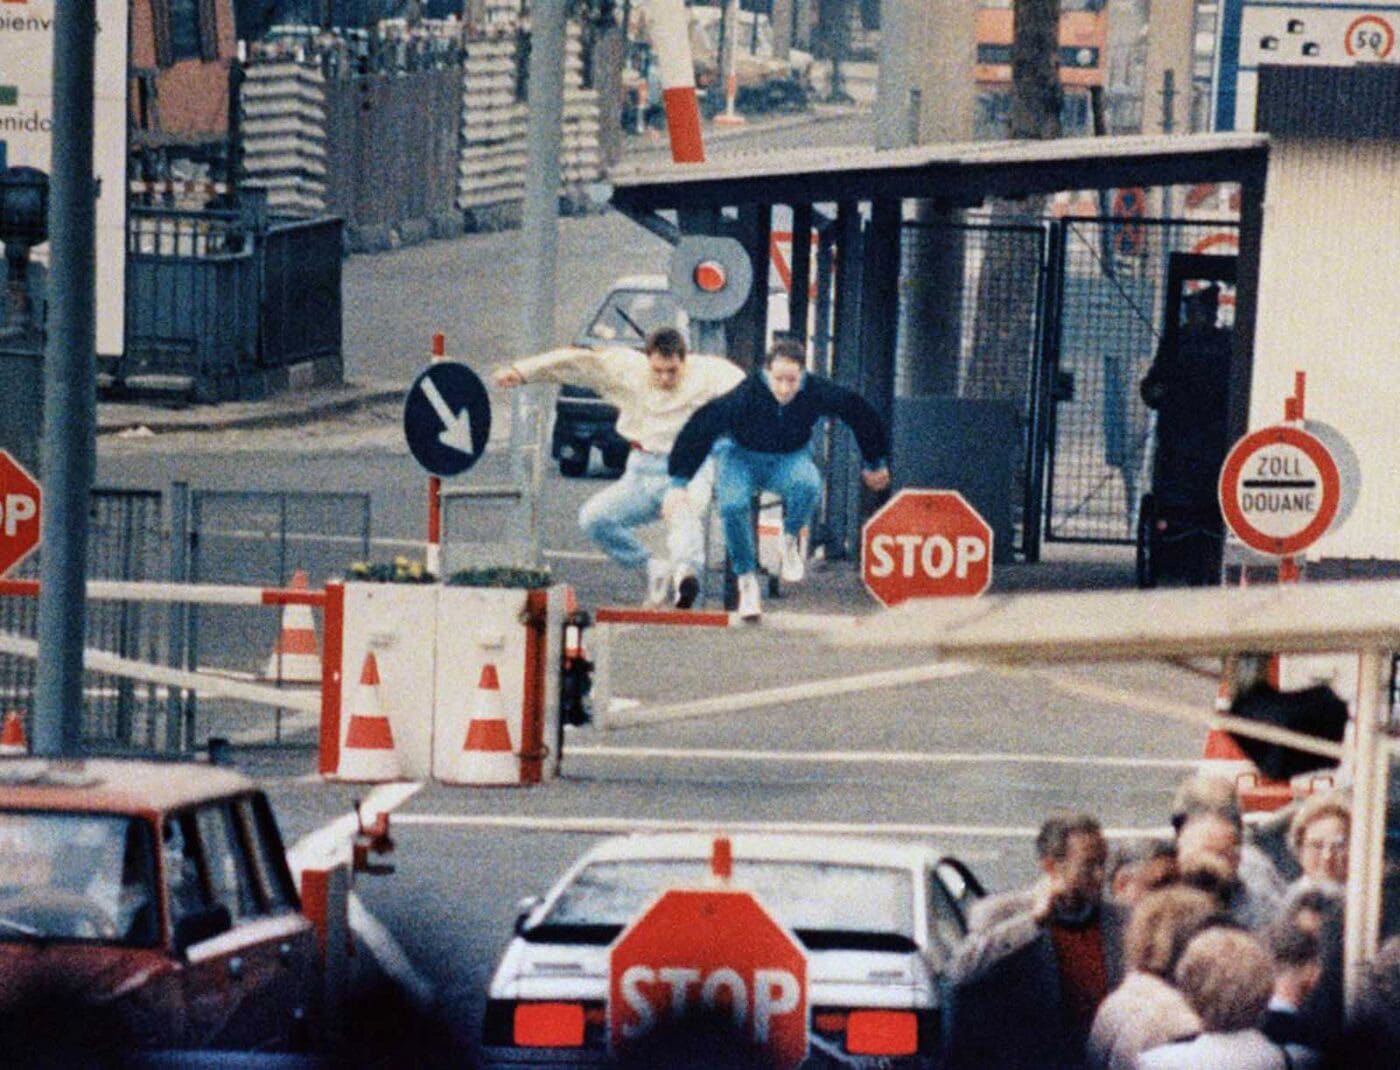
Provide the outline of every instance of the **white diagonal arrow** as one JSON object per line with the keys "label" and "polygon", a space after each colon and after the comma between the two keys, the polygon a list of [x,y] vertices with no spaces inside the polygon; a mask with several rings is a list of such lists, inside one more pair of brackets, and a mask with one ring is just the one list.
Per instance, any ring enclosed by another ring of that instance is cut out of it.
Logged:
{"label": "white diagonal arrow", "polygon": [[450,448],[469,455],[473,452],[469,409],[464,407],[460,413],[454,414],[430,377],[424,377],[421,383],[423,392],[443,424],[443,429],[438,436],[441,443]]}

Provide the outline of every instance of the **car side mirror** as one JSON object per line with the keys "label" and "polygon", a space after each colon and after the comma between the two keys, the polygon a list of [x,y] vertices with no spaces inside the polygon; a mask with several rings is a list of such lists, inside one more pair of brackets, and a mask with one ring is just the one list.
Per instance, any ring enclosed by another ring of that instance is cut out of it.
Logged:
{"label": "car side mirror", "polygon": [[523,933],[527,919],[542,902],[541,897],[532,895],[523,898],[516,903],[517,914],[514,925],[514,932],[518,935]]}
{"label": "car side mirror", "polygon": [[190,947],[228,931],[232,928],[232,919],[227,907],[221,904],[194,911],[180,918],[176,923],[174,933],[175,951],[183,957]]}

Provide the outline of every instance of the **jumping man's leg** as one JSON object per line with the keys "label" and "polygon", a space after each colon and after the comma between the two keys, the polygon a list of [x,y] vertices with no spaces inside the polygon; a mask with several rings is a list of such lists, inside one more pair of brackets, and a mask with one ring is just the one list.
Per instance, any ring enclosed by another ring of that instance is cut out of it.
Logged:
{"label": "jumping man's leg", "polygon": [[784,505],[784,534],[796,536],[810,522],[820,499],[821,485],[820,475],[806,448],[777,458],[766,487],[782,497]]}
{"label": "jumping man's leg", "polygon": [[727,548],[734,574],[741,576],[755,571],[757,566],[752,525],[751,499],[756,485],[749,463],[749,453],[739,447],[731,445],[715,452],[716,474],[715,499],[722,518]]}
{"label": "jumping man's leg", "polygon": [[659,473],[649,470],[654,467],[641,454],[634,452],[630,457],[622,476],[611,486],[590,498],[580,509],[579,526],[612,560],[627,567],[639,567],[646,564],[650,555],[645,547],[636,537],[632,529],[656,519],[660,512],[660,503],[666,486],[664,458]]}

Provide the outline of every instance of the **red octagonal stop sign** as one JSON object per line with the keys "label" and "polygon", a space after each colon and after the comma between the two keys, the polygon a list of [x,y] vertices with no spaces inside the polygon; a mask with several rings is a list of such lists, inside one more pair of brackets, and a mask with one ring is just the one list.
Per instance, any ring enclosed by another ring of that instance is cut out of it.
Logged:
{"label": "red octagonal stop sign", "polygon": [[610,950],[608,1014],[609,1048],[616,1054],[651,1043],[659,1044],[657,1065],[664,1065],[666,1033],[679,1021],[711,1013],[731,1023],[740,1042],[760,1048],[775,1067],[796,1067],[806,1058],[809,1034],[806,959],[802,948],[750,893],[732,889],[704,890],[674,889],[666,892],[618,938]]}
{"label": "red octagonal stop sign", "polygon": [[38,546],[40,538],[41,489],[30,473],[7,452],[0,449],[0,576],[4,575]]}
{"label": "red octagonal stop sign", "polygon": [[992,569],[993,529],[957,491],[905,489],[900,492],[868,519],[862,530],[862,578],[873,596],[888,607],[913,598],[981,595],[990,584]]}

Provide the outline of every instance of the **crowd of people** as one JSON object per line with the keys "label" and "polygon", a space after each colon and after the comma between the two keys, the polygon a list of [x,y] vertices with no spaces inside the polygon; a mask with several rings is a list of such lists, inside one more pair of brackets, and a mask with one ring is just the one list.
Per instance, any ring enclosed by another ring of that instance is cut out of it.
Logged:
{"label": "crowd of people", "polygon": [[1382,946],[1350,1019],[1344,1016],[1342,984],[1343,901],[1348,873],[1350,809],[1343,793],[1313,794],[1298,805],[1287,825],[1287,852],[1275,859],[1250,840],[1231,780],[1193,776],[1177,792],[1172,811],[1173,838],[1109,845],[1097,820],[1088,814],[1058,814],[1045,821],[1035,843],[1040,875],[1030,887],[981,900],[970,913],[968,934],[949,967],[948,1030],[950,1066],[1050,1070],[1353,1070],[1400,1066],[1400,937]]}

